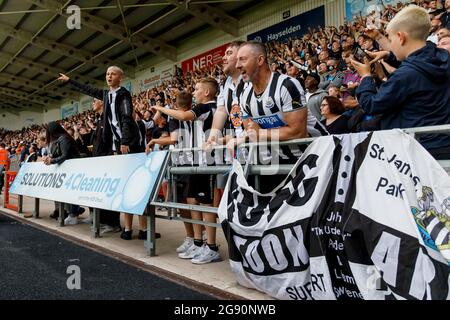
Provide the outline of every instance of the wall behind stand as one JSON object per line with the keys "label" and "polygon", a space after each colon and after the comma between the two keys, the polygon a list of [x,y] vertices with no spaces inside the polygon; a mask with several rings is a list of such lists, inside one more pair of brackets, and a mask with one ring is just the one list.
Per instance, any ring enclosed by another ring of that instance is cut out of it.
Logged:
{"label": "wall behind stand", "polygon": [[8,111],[0,109],[0,128],[5,128],[11,130],[19,130],[24,127],[28,127],[34,124],[42,124],[44,121],[43,113],[41,112],[28,111],[16,112],[12,113]]}
{"label": "wall behind stand", "polygon": [[[283,14],[289,11],[290,18],[321,6],[325,8],[325,26],[338,26],[344,24],[345,8],[345,0],[309,0],[305,1],[293,0],[283,0],[271,1],[267,0],[255,7],[239,14],[239,35],[235,37],[215,28],[210,28],[186,39],[177,46],[178,57],[176,62],[166,60],[160,57],[153,57],[140,62],[133,79],[127,78],[122,85],[130,84],[134,94],[146,89],[154,82],[165,79],[168,74],[173,73],[174,64],[181,66],[181,62],[237,39],[246,40],[248,35],[279,23],[284,20]],[[90,109],[90,103],[83,103],[89,97],[80,94],[79,99],[67,99],[56,105],[48,105],[39,113],[28,111],[12,113],[0,109],[0,127],[16,130],[31,125],[30,121],[39,124],[61,119],[61,106],[65,106],[72,101],[80,101],[80,107],[78,113]]]}

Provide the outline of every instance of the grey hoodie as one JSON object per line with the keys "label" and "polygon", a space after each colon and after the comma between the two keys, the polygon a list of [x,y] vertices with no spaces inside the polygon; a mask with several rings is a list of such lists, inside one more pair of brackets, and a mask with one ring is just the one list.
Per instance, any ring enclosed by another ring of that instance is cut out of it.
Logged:
{"label": "grey hoodie", "polygon": [[320,110],[320,106],[322,101],[324,97],[328,95],[326,91],[322,89],[318,89],[316,92],[312,93],[312,94],[307,102],[308,111],[312,113],[318,120],[319,122],[322,118],[322,116]]}

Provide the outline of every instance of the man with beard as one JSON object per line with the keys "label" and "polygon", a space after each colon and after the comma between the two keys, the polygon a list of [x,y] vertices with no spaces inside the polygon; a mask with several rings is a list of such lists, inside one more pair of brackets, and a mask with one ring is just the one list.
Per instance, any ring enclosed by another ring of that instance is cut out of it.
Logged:
{"label": "man with beard", "polygon": [[[238,58],[237,67],[240,71],[244,81],[248,83],[240,98],[240,103],[243,116],[243,122],[247,137],[254,141],[282,141],[305,137],[326,135],[327,131],[313,115],[308,112],[303,89],[298,81],[286,75],[271,72],[267,60],[266,48],[263,44],[255,42],[247,42],[241,46],[238,52]],[[258,158],[265,164],[294,164],[302,154],[302,150],[298,145],[280,146],[270,146],[258,147]],[[260,176],[260,192],[264,193],[272,191],[286,176],[282,175]]]}

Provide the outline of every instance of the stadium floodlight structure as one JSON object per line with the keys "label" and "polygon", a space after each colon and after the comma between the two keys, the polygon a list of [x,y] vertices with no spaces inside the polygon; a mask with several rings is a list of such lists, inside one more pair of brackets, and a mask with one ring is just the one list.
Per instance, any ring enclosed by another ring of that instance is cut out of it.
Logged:
{"label": "stadium floodlight structure", "polygon": [[[83,13],[82,18],[82,25],[92,29],[109,35],[119,40],[126,41],[130,41],[134,47],[142,48],[172,61],[176,61],[177,57],[176,48],[167,44],[164,41],[141,34],[133,34],[131,38],[125,27],[113,23],[107,20],[87,13]],[[41,8],[48,9],[55,13],[68,18],[70,15],[64,11],[64,5],[57,1],[53,0],[26,0],[29,2]]]}
{"label": "stadium floodlight structure", "polygon": [[223,11],[219,9],[204,3],[204,1],[201,3],[196,3],[189,0],[185,1],[175,0],[168,0],[166,1],[176,6],[180,9],[189,13],[197,18],[202,20],[211,25],[235,37],[239,37],[239,20],[227,14]]}

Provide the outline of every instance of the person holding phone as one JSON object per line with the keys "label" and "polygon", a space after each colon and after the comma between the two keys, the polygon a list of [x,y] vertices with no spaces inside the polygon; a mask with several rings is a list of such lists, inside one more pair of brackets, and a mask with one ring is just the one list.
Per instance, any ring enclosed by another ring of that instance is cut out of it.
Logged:
{"label": "person holding phone", "polygon": [[[431,25],[428,13],[425,9],[412,5],[401,10],[388,25],[386,30],[391,43],[392,55],[388,52],[371,53],[372,61],[365,63],[352,60],[352,64],[362,78],[361,83],[356,92],[360,105],[367,114],[381,114],[380,129],[409,128],[446,124],[450,123],[450,60],[449,53],[443,49],[437,48],[435,44],[426,41]],[[450,159],[450,135],[446,134],[422,135],[418,141],[437,159]],[[402,63],[378,89],[370,70],[372,64],[381,59],[393,58],[392,54]]]}

